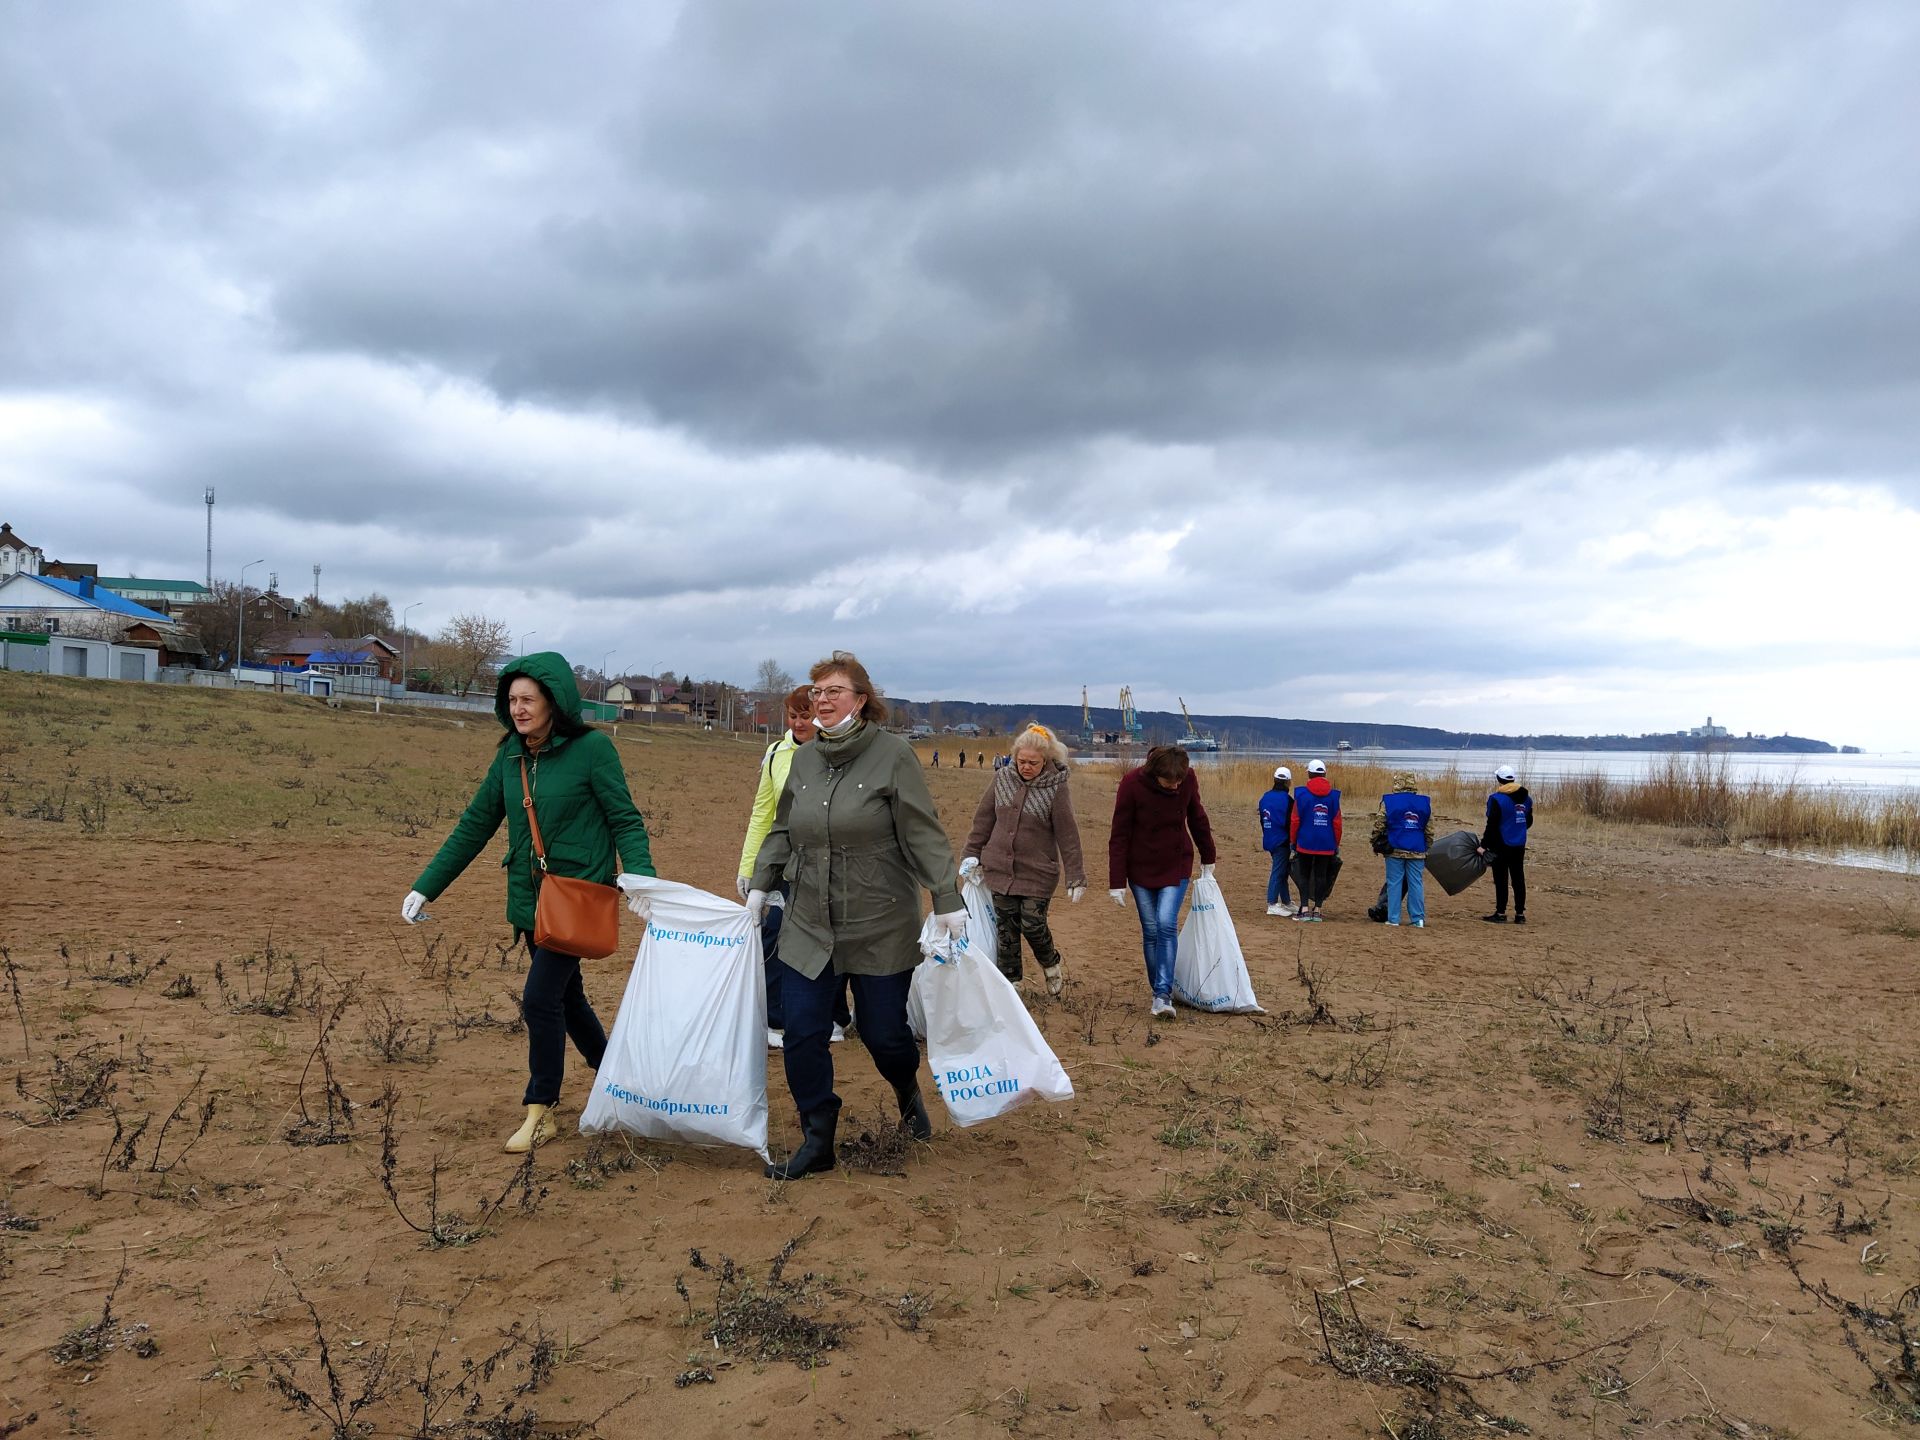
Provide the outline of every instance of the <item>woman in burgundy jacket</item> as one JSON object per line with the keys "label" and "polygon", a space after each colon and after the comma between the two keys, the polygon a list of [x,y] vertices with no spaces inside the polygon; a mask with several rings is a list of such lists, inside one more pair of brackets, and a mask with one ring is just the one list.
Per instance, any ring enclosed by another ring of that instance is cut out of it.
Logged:
{"label": "woman in burgundy jacket", "polygon": [[1152,991],[1151,1014],[1156,1018],[1170,1018],[1175,1014],[1171,999],[1177,945],[1179,909],[1190,881],[1195,848],[1199,850],[1203,876],[1211,877],[1217,856],[1208,816],[1200,800],[1198,782],[1185,751],[1173,745],[1150,748],[1145,763],[1122,777],[1116,796],[1109,850],[1110,898],[1124,906],[1130,888],[1141,925],[1145,963]]}

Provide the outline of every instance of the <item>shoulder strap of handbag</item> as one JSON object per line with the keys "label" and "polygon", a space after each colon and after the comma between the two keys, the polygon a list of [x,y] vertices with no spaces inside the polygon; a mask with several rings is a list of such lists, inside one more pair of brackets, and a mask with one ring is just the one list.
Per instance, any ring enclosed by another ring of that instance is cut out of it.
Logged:
{"label": "shoulder strap of handbag", "polygon": [[548,869],[544,849],[544,845],[537,819],[537,813],[528,782],[528,768],[523,754],[519,762],[523,793],[523,804],[530,829],[532,842],[539,868],[543,873]]}

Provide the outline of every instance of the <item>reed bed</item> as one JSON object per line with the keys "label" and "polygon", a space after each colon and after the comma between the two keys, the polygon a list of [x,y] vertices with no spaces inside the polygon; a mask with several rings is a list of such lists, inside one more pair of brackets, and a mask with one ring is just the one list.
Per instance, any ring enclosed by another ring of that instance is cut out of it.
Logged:
{"label": "reed bed", "polygon": [[[1707,833],[1727,845],[1748,842],[1781,847],[1851,848],[1920,854],[1920,790],[1906,789],[1889,794],[1868,794],[1791,779],[1739,779],[1726,755],[1668,754],[1650,756],[1644,772],[1632,775],[1587,774],[1550,779],[1530,776],[1524,763],[1518,770],[1545,816],[1574,813],[1602,821],[1653,824]],[[1271,784],[1274,765],[1287,763],[1298,785],[1306,782],[1305,759],[1228,760],[1201,769],[1202,792],[1210,808],[1251,808]],[[1342,792],[1350,815],[1370,811],[1390,786],[1396,767],[1338,755],[1328,759],[1329,777]],[[1478,817],[1493,781],[1478,770],[1469,775],[1452,766],[1417,776],[1421,787],[1445,813]],[[1118,762],[1088,767],[1118,777],[1123,767]]]}

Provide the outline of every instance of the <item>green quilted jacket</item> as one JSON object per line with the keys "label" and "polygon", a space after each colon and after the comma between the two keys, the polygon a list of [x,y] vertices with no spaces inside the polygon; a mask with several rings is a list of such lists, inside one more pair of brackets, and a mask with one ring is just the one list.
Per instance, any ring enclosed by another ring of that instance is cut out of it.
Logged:
{"label": "green quilted jacket", "polygon": [[[592,730],[570,738],[554,734],[527,767],[550,872],[610,884],[619,871],[654,875],[646,826],[632,799],[615,745],[606,734]],[[508,877],[507,921],[517,930],[533,929],[538,873],[521,788],[521,762],[528,752],[512,726],[506,699],[512,679],[523,674],[542,682],[561,713],[578,722],[581,700],[571,667],[560,654],[545,651],[518,659],[501,671],[494,710],[507,733],[477,791],[444,844],[412,887],[431,900],[437,898],[485,848],[505,819],[508,844],[502,862]]]}

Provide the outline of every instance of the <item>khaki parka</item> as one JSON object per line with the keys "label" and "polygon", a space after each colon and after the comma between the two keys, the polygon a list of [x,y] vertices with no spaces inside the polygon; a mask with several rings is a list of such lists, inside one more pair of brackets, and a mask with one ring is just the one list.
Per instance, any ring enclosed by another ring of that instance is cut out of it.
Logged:
{"label": "khaki parka", "polygon": [[752,883],[758,890],[773,891],[783,878],[793,886],[780,936],[779,959],[806,977],[817,978],[830,964],[838,974],[890,975],[909,970],[921,960],[917,939],[923,920],[920,891],[930,891],[936,913],[962,911],[952,850],[932,802],[918,758],[905,740],[864,721],[848,735],[834,739],[823,733],[795,752],[772,827],[759,850]]}

